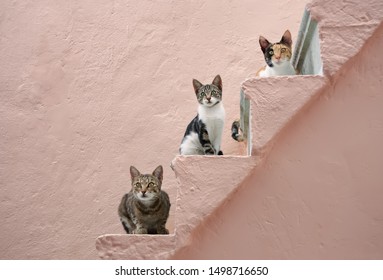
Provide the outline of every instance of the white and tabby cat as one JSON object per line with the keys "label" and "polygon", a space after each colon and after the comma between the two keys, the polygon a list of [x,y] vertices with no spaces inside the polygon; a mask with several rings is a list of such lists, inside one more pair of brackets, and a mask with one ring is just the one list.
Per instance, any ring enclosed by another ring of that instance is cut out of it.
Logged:
{"label": "white and tabby cat", "polygon": [[131,166],[130,170],[132,181],[132,188],[129,193],[124,195],[119,206],[118,211],[121,223],[128,234],[168,234],[169,232],[165,227],[169,214],[171,204],[167,193],[161,190],[163,175],[163,169],[161,165],[156,168],[152,174],[141,174],[135,167]]}
{"label": "white and tabby cat", "polygon": [[[262,36],[259,37],[259,43],[265,59],[266,65],[256,72],[256,76],[263,77],[279,76],[294,75],[298,73],[294,68],[291,63],[292,51],[292,40],[290,31],[286,30],[281,39],[280,42],[274,43],[270,43],[267,39]],[[239,142],[245,141],[241,132],[240,123],[238,119],[232,123],[231,131],[232,133],[231,135],[233,139]]]}
{"label": "white and tabby cat", "polygon": [[197,99],[199,103],[197,115],[188,125],[179,149],[181,155],[223,155],[221,148],[221,142],[225,116],[225,112],[222,101],[222,82],[221,78],[218,74],[211,84],[204,85],[193,78],[193,85]]}

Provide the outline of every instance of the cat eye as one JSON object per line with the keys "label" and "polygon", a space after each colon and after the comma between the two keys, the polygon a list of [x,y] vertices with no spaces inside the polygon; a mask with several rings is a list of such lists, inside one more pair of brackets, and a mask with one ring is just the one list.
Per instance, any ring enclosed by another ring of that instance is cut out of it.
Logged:
{"label": "cat eye", "polygon": [[148,186],[150,187],[154,187],[154,183],[151,182],[151,184],[150,182]]}
{"label": "cat eye", "polygon": [[269,50],[269,54],[272,55],[275,53],[271,50],[270,52]]}
{"label": "cat eye", "polygon": [[281,48],[281,53],[284,53],[286,50],[286,48]]}
{"label": "cat eye", "polygon": [[137,188],[141,188],[142,187],[140,183],[136,183],[135,185]]}
{"label": "cat eye", "polygon": [[216,92],[217,91],[213,90],[212,89],[211,94],[215,94]]}

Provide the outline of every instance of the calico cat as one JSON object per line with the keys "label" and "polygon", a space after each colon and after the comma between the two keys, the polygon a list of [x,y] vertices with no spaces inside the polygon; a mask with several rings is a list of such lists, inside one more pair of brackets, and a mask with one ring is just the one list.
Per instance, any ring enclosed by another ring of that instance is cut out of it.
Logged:
{"label": "calico cat", "polygon": [[197,80],[193,79],[193,85],[197,99],[199,104],[198,109],[198,114],[188,125],[179,149],[181,155],[223,155],[223,154],[220,148],[225,116],[225,112],[222,101],[222,82],[221,78],[218,74],[211,84],[203,85]]}
{"label": "calico cat", "polygon": [[152,174],[141,174],[135,167],[131,166],[130,170],[132,181],[132,188],[129,193],[125,194],[122,199],[119,206],[118,211],[121,223],[128,234],[168,234],[169,232],[165,227],[169,214],[170,206],[171,206],[168,194],[161,190],[163,175],[163,169],[161,165],[154,170]]}
{"label": "calico cat", "polygon": [[260,69],[256,74],[256,76],[263,77],[277,76],[290,75],[294,75],[297,73],[290,61],[292,54],[292,42],[290,30],[286,30],[281,39],[279,43],[270,43],[267,39],[262,36],[259,37],[259,42],[262,51],[264,55],[265,61],[267,65]]}
{"label": "calico cat", "polygon": [[[256,74],[256,76],[263,77],[293,75],[297,74],[297,72],[294,68],[291,63],[292,51],[292,42],[290,30],[286,30],[281,39],[279,43],[271,43],[266,39],[262,36],[259,37],[259,42],[260,46],[265,58],[266,66],[262,67]],[[232,123],[231,131],[232,131],[231,137],[236,141],[240,142],[244,141],[244,138],[240,131],[240,122],[237,120]]]}

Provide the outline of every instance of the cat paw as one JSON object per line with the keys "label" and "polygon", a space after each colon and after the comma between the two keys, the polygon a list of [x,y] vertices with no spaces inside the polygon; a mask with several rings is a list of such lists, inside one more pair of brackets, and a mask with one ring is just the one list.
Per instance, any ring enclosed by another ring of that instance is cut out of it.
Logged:
{"label": "cat paw", "polygon": [[147,232],[148,234],[147,229],[143,228],[138,228],[140,229],[135,229],[137,230],[133,231],[133,234],[147,234]]}
{"label": "cat paw", "polygon": [[208,149],[207,149],[204,151],[205,155],[215,155],[215,151],[214,148],[210,148]]}
{"label": "cat paw", "polygon": [[238,134],[233,134],[232,137],[233,139],[239,142],[243,142],[245,140],[243,136],[244,135]]}
{"label": "cat paw", "polygon": [[160,228],[157,230],[157,234],[165,234],[165,235],[169,234],[169,233],[168,229],[164,228]]}

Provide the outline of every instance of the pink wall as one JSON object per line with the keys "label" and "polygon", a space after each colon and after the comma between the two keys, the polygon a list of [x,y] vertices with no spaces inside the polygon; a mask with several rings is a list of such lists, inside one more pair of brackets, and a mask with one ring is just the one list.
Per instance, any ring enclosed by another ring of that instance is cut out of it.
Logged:
{"label": "pink wall", "polygon": [[266,159],[256,169],[224,206],[217,209],[195,232],[190,246],[177,254],[174,258],[189,259],[383,259],[383,179],[382,168],[383,148],[383,92],[383,56],[381,50],[383,43],[383,24],[379,28],[357,56],[346,64],[338,74],[338,80],[331,83],[320,93],[320,97],[302,111],[298,115],[278,137]]}
{"label": "pink wall", "polygon": [[[176,157],[173,162],[178,184],[174,234],[169,236],[132,236],[113,234],[100,236],[95,243],[100,257],[107,259],[226,258],[379,258],[381,254],[382,219],[380,214],[382,192],[379,187],[382,181],[379,171],[378,158],[371,159],[381,147],[381,78],[382,56],[379,49],[382,39],[382,18],[383,4],[380,0],[356,1],[313,0],[309,5],[310,16],[318,22],[321,54],[324,76],[299,76],[247,79],[242,85],[242,89],[250,104],[251,156],[197,157]],[[365,138],[358,137],[361,130]],[[375,140],[370,142],[369,135]]]}
{"label": "pink wall", "polygon": [[306,0],[292,1],[162,1],[158,3],[151,1],[27,1],[0,2],[0,90],[2,98],[0,105],[0,216],[2,221],[0,229],[0,259],[82,259],[97,258],[94,245],[95,238],[105,233],[123,233],[116,211],[120,198],[129,188],[129,166],[133,164],[142,171],[150,171],[160,164],[165,166],[164,189],[170,193],[173,206],[168,228],[174,230],[175,195],[177,182],[169,164],[176,154],[186,125],[196,113],[196,103],[190,80],[196,78],[203,82],[210,82],[217,73],[222,75],[224,86],[224,101],[227,113],[227,119],[223,151],[227,154],[239,154],[242,148],[231,140],[229,134],[230,121],[238,115],[239,91],[240,83],[263,64],[258,45],[258,35],[263,34],[272,40],[278,40],[285,29],[289,27],[295,39]]}

